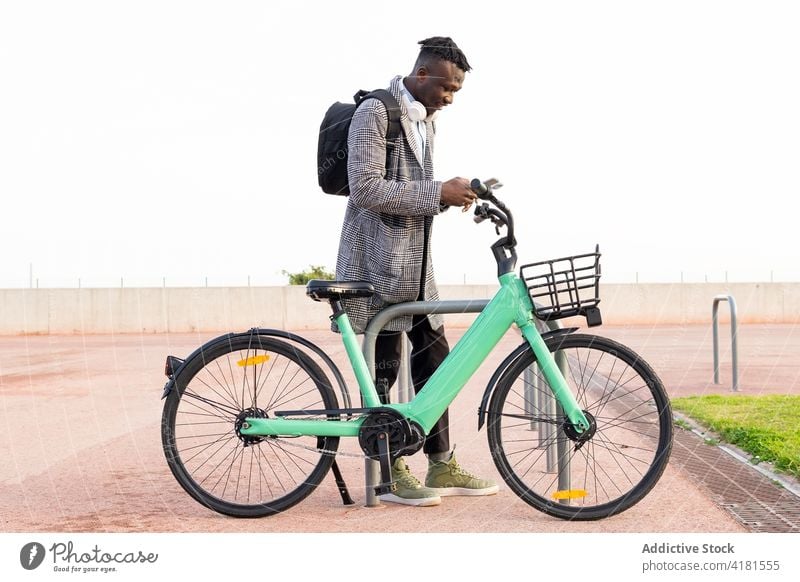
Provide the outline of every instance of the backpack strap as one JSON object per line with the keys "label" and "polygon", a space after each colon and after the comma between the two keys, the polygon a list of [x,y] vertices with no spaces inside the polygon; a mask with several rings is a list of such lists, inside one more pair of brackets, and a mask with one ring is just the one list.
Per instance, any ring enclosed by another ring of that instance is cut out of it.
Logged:
{"label": "backpack strap", "polygon": [[384,89],[378,89],[373,91],[368,91],[360,90],[354,96],[355,103],[359,105],[366,99],[371,98],[375,98],[381,101],[387,110],[388,120],[387,132],[386,136],[387,142],[387,160],[388,158],[388,148],[396,146],[396,141],[400,136],[402,130],[400,122],[401,113],[401,109],[399,104],[393,95],[388,91]]}

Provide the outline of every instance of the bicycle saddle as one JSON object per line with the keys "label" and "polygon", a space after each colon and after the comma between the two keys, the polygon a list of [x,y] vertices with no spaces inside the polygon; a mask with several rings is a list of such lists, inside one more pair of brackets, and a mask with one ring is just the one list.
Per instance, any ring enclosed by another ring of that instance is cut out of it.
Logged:
{"label": "bicycle saddle", "polygon": [[343,298],[366,297],[372,296],[375,292],[373,285],[368,282],[354,281],[340,281],[322,280],[314,279],[307,283],[306,295],[316,301],[329,300],[337,300]]}

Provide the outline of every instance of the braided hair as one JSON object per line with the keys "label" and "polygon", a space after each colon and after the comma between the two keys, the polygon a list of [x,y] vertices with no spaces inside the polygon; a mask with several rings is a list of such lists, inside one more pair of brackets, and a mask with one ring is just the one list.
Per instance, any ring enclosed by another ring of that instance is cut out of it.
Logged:
{"label": "braided hair", "polygon": [[462,51],[450,37],[431,37],[418,42],[421,46],[420,53],[416,63],[421,64],[428,63],[432,58],[449,61],[453,63],[460,69],[465,72],[469,72],[472,68],[469,64],[466,57]]}

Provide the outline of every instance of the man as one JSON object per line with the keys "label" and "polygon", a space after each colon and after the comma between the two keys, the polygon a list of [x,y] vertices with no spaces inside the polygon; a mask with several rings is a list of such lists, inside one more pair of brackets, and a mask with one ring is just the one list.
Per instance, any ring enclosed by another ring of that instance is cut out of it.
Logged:
{"label": "man", "polygon": [[[363,332],[371,318],[387,305],[406,301],[438,299],[431,258],[430,234],[433,217],[450,206],[469,208],[476,197],[466,178],[456,177],[444,182],[434,180],[432,158],[436,115],[445,107],[451,104],[471,67],[463,53],[449,37],[433,37],[419,42],[421,49],[410,76],[393,78],[388,89],[400,104],[402,133],[387,155],[387,110],[379,99],[366,99],[353,115],[348,138],[348,171],[350,194],[345,215],[337,261],[336,275],[338,280],[370,281],[377,291],[373,297],[346,300],[344,304],[356,332]],[[446,411],[426,439],[423,449],[430,462],[424,486],[411,474],[403,458],[395,461],[391,471],[397,487],[396,493],[381,496],[382,500],[417,506],[440,504],[442,495],[489,495],[497,492],[497,484],[476,477],[461,469],[450,449]],[[379,335],[376,345],[376,385],[383,401],[388,402],[389,390],[397,378],[402,336],[405,331],[412,344],[411,365],[414,388],[418,392],[449,352],[440,315],[397,317]]]}

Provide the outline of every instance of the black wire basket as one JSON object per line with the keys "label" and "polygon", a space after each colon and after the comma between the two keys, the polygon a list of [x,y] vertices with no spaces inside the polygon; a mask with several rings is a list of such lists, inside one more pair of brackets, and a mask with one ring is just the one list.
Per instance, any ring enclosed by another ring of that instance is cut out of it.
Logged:
{"label": "black wire basket", "polygon": [[599,283],[601,272],[599,260],[601,256],[598,245],[594,253],[585,254],[538,262],[520,266],[520,277],[525,283],[534,306],[534,312],[537,318],[547,321],[576,316],[586,316],[588,326],[600,325],[602,322],[598,305],[600,301],[599,294]]}

